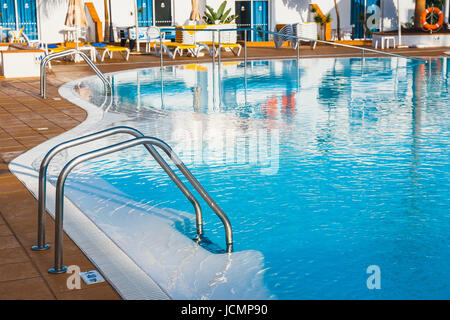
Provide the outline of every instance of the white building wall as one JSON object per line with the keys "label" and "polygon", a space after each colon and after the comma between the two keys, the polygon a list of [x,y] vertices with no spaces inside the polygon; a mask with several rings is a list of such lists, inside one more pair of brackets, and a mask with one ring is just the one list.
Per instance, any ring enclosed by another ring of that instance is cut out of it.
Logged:
{"label": "white building wall", "polygon": [[[316,3],[325,14],[331,13],[332,21],[332,28],[336,30],[336,13],[334,7],[334,0],[269,0],[269,11],[270,30],[273,30],[276,24],[282,24],[312,21],[312,15],[309,9],[311,3]],[[54,43],[63,41],[64,24],[69,0],[37,0],[38,9],[39,35],[45,42]],[[132,26],[136,24],[136,0],[111,0],[113,26],[117,27]],[[184,25],[188,23],[191,9],[191,0],[172,0],[174,25]],[[397,0],[381,0],[383,4],[383,30],[397,29]],[[341,22],[341,30],[346,31],[351,31],[351,0],[338,0]],[[400,17],[402,23],[409,22],[414,13],[415,0],[401,0],[401,8]],[[90,0],[94,5],[105,28],[104,0]],[[203,16],[206,3],[217,10],[222,0],[200,0],[200,12]],[[89,40],[93,41],[95,37],[95,27],[86,9],[89,27]],[[233,0],[228,0],[228,6],[235,14],[235,5]]]}
{"label": "white building wall", "polygon": [[[383,30],[386,31],[393,30],[398,28],[398,10],[397,6],[398,2],[397,0],[380,0],[384,2],[382,6],[383,12]],[[400,18],[401,24],[408,23],[406,22],[411,22],[411,19],[414,15],[415,4],[415,0],[400,0]]]}
{"label": "white building wall", "polygon": [[[69,0],[50,1],[46,0],[37,0],[37,10],[39,25],[38,27],[40,39],[49,43],[61,43],[64,39],[63,31],[65,27],[65,19],[68,8]],[[89,32],[88,40],[93,41],[95,40],[95,26],[86,7],[85,8],[88,21],[88,34]],[[85,2],[93,2],[100,19],[103,23],[104,28],[104,9],[103,0],[91,0]]]}
{"label": "white building wall", "polygon": [[68,0],[58,1],[48,1],[42,0],[37,3],[37,13],[39,16],[39,23],[40,21],[39,32],[40,38],[44,41],[50,43],[54,43],[63,41],[63,35],[61,31],[64,29],[64,25],[66,14],[68,7]]}
{"label": "white building wall", "polygon": [[[276,24],[286,24],[304,22],[313,22],[313,15],[310,11],[310,4],[317,4],[323,13],[326,14],[330,13],[332,20],[332,28],[336,29],[337,25],[336,12],[334,8],[334,0],[272,0],[271,29],[273,29]],[[351,31],[351,0],[338,0],[337,2],[340,14],[341,29]]]}
{"label": "white building wall", "polygon": [[[174,24],[177,25],[184,25],[188,24],[190,14],[191,10],[191,1],[181,0],[176,0],[174,1],[173,2],[173,9],[174,14],[173,16]],[[201,15],[203,15],[204,8],[204,2],[205,1],[200,1],[200,8],[201,6],[200,11]]]}
{"label": "white building wall", "polygon": [[136,0],[111,0],[111,14],[112,22],[114,27],[127,27],[135,25],[136,21],[135,13],[136,7]]}
{"label": "white building wall", "polygon": [[296,1],[292,0],[282,0],[274,1],[272,0],[270,6],[268,6],[272,8],[271,17],[271,29],[273,30],[276,24],[290,24],[302,22],[308,22],[309,1],[305,0]]}

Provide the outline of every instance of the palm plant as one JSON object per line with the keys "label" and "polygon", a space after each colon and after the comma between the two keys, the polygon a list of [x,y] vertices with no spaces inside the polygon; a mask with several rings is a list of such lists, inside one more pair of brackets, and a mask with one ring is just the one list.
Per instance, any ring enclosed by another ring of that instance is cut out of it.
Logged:
{"label": "palm plant", "polygon": [[317,13],[317,11],[313,8],[310,10],[315,14],[313,19],[315,23],[319,24],[321,30],[321,34],[323,34],[323,39],[325,39],[325,31],[324,26],[332,21],[331,15],[330,13],[324,16],[321,15]]}
{"label": "palm plant", "polygon": [[239,15],[229,15],[231,11],[231,8],[225,11],[226,5],[227,5],[227,1],[226,0],[221,3],[216,13],[213,8],[208,5],[206,5],[207,11],[204,12],[204,14],[203,19],[206,24],[216,24],[218,23],[225,24],[233,22],[238,16]]}

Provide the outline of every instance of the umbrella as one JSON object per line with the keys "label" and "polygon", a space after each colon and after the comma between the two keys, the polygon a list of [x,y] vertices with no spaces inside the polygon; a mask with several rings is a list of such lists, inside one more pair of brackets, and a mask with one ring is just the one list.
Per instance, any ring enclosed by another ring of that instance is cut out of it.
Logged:
{"label": "umbrella", "polygon": [[76,27],[78,28],[87,26],[87,20],[84,8],[84,4],[82,0],[70,0],[65,22],[65,25],[71,27]]}
{"label": "umbrella", "polygon": [[69,4],[65,22],[65,25],[76,29],[76,34],[75,38],[76,46],[78,49],[79,28],[87,26],[87,20],[84,8],[84,2],[81,0],[69,0]]}
{"label": "umbrella", "polygon": [[197,0],[191,0],[192,6],[192,10],[190,16],[190,20],[195,21],[199,21],[201,20],[201,16],[199,12],[199,1]]}

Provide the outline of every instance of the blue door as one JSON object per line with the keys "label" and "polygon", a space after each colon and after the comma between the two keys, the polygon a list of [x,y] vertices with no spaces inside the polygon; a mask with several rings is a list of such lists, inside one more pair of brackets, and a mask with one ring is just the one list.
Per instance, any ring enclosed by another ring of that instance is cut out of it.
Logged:
{"label": "blue door", "polygon": [[37,17],[36,12],[36,0],[17,0],[18,16],[18,25],[19,31],[23,26],[24,30],[23,31],[29,39],[34,40],[38,39]]}
{"label": "blue door", "polygon": [[[372,33],[379,30],[379,27],[375,27],[375,25],[379,25],[379,20],[376,15],[380,13],[380,0],[357,0],[352,0],[351,5],[351,24],[354,25],[353,36],[354,39],[360,39],[364,38],[364,23],[366,23],[366,38],[372,38]],[[366,21],[364,21],[364,13],[366,10]],[[367,6],[365,9],[365,1]]]}
{"label": "blue door", "polygon": [[[14,30],[16,29],[16,24],[15,9],[14,0],[0,0],[1,10],[0,25],[2,28]],[[8,32],[6,29],[1,36],[1,40],[2,39],[7,36]]]}
{"label": "blue door", "polygon": [[[253,28],[255,29],[264,30],[268,31],[268,1],[253,1]],[[253,37],[253,41],[268,41],[268,34],[262,32],[254,31]]]}
{"label": "blue door", "polygon": [[142,27],[146,27],[153,26],[153,8],[152,1],[154,0],[137,0],[138,16],[138,26]]}

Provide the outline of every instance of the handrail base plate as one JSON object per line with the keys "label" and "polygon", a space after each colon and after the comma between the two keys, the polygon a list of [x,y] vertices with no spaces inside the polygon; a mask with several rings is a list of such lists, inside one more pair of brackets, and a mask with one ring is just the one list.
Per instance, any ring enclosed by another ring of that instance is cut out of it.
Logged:
{"label": "handrail base plate", "polygon": [[62,266],[60,270],[55,269],[54,267],[49,269],[48,272],[51,274],[59,274],[66,273],[67,271],[67,267],[63,266]]}
{"label": "handrail base plate", "polygon": [[51,246],[47,244],[46,243],[43,247],[39,247],[38,245],[33,246],[31,249],[31,250],[36,251],[43,251],[48,250]]}

